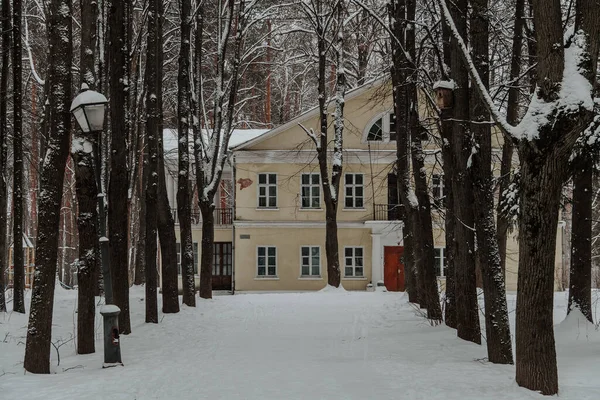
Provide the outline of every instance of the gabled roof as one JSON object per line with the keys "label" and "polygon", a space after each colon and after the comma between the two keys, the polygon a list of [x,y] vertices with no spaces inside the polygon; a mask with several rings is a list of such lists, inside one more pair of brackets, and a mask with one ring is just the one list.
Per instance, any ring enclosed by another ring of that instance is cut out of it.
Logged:
{"label": "gabled roof", "polygon": [[[270,131],[267,129],[234,129],[230,138],[229,145],[229,149],[247,142],[261,136]],[[177,156],[178,146],[178,129],[167,128],[163,130],[163,147],[165,156],[172,154]],[[193,133],[190,131],[189,137],[190,149],[191,151],[193,148]]]}
{"label": "gabled roof", "polygon": [[[299,115],[286,123],[274,128],[267,132],[252,139],[239,144],[235,146],[230,146],[230,150],[233,151],[242,150],[271,138],[305,121],[318,115],[320,107],[316,106]],[[346,102],[360,96],[368,91],[385,83],[388,78],[384,77],[371,80],[364,84],[347,92],[345,98]]]}

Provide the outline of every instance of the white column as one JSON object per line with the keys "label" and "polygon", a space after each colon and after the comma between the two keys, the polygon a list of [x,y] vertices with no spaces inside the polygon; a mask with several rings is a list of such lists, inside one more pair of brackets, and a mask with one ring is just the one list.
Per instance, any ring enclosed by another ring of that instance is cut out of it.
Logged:
{"label": "white column", "polygon": [[371,234],[372,240],[372,277],[372,282],[375,287],[378,281],[383,281],[383,255],[382,253],[383,249],[381,243],[381,234],[375,233]]}

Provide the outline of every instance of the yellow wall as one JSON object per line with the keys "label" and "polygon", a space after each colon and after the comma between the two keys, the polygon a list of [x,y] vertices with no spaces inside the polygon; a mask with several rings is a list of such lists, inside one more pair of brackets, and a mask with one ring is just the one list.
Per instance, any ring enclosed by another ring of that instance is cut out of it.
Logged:
{"label": "yellow wall", "polygon": [[[326,286],[327,280],[325,249],[325,228],[285,228],[281,227],[273,228],[262,228],[236,228],[235,260],[235,289],[241,291],[271,291],[290,290],[294,291],[311,290],[319,290]],[[340,265],[342,272],[342,286],[348,290],[364,290],[371,279],[371,229],[348,228],[339,230],[338,235],[340,254]],[[277,246],[277,278],[257,278],[257,250],[257,246]],[[301,278],[300,246],[320,246],[321,278]],[[345,246],[363,246],[364,278],[345,278],[343,252]],[[240,235],[249,235],[250,239],[240,239]]]}

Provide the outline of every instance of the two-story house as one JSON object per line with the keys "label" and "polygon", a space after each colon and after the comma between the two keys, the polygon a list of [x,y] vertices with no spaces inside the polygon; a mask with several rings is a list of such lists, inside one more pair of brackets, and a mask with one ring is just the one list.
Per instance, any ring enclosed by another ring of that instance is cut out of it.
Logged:
{"label": "two-story house", "polygon": [[[263,133],[245,136],[246,140],[237,139],[230,147],[230,166],[216,203],[218,209],[233,204],[233,218],[220,224],[215,233],[215,257],[213,285],[216,290],[230,287],[219,284],[225,279],[234,291],[298,291],[322,289],[327,284],[325,253],[325,212],[315,147],[302,128],[318,130],[318,109],[312,109],[285,124]],[[402,210],[399,204],[394,168],[396,156],[395,117],[392,111],[391,89],[386,90],[386,83],[381,79],[350,91],[346,95],[345,115],[343,177],[340,187],[338,219],[339,254],[343,287],[349,290],[365,290],[368,284],[383,281],[389,290],[404,290],[404,268],[400,261],[403,250],[402,227]],[[444,188],[439,150],[432,145],[425,150],[432,201],[443,209]],[[443,212],[433,211],[434,234],[437,274],[443,281],[445,260],[445,242]],[[516,290],[518,254],[516,233],[509,237],[507,256],[507,290]],[[557,247],[557,267],[561,267],[561,230]],[[200,226],[194,231],[194,241],[199,243]],[[496,153],[500,152],[501,137],[495,139]],[[228,192],[233,182],[233,200]]]}

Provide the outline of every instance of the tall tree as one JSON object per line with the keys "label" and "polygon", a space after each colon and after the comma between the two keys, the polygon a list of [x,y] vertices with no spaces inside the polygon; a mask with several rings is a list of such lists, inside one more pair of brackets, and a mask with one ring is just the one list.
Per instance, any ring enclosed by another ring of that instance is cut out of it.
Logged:
{"label": "tall tree", "polygon": [[164,13],[164,5],[162,0],[158,4],[157,49],[157,71],[157,75],[158,123],[158,170],[159,178],[157,212],[157,220],[161,251],[161,284],[163,304],[163,313],[179,313],[178,282],[176,248],[175,223],[170,206],[166,188],[165,168],[164,163],[163,128],[163,121],[164,117],[163,110],[163,37]]}
{"label": "tall tree", "polygon": [[[558,393],[558,378],[553,323],[554,271],[556,235],[562,185],[568,175],[568,162],[577,138],[584,132],[600,136],[600,120],[593,115],[600,109],[600,104],[594,102],[598,55],[600,44],[600,8],[596,7],[596,0],[577,0],[574,33],[563,39],[561,0],[531,0],[538,59],[536,71],[537,86],[526,115],[518,126],[511,126],[499,112],[474,66],[468,49],[457,30],[453,27],[453,33],[460,46],[460,54],[477,90],[494,119],[503,131],[511,136],[518,145],[521,165],[519,232],[519,268],[516,319],[516,380],[519,385],[549,396]],[[453,19],[445,3],[438,0],[446,19]]]}
{"label": "tall tree", "polygon": [[69,138],[71,117],[70,110],[72,80],[71,76],[72,58],[72,9],[70,0],[50,0],[48,4],[49,71],[48,72],[50,117],[49,136],[41,173],[40,191],[39,208],[38,235],[36,245],[35,279],[32,294],[24,363],[24,368],[31,373],[50,373],[50,354],[56,269],[58,254],[58,234],[64,173],[69,151]]}
{"label": "tall tree", "polygon": [[[252,23],[251,18],[258,2],[252,1],[247,4],[245,0],[224,0],[218,2],[214,24],[216,28],[216,47],[214,73],[214,93],[211,103],[212,109],[209,113],[207,109],[209,105],[204,91],[210,89],[204,86],[209,79],[200,75],[205,73],[202,56],[204,13],[205,9],[201,4],[196,15],[197,28],[195,35],[195,43],[196,53],[194,58],[195,70],[194,86],[196,91],[193,122],[195,170],[198,192],[199,207],[202,215],[202,247],[200,271],[200,298],[212,298],[212,272],[214,236],[214,199],[220,184],[224,165],[227,158],[227,151],[234,124],[234,118],[238,104],[238,91],[240,82],[242,59],[249,55],[244,53],[244,40]],[[269,14],[266,10],[258,14],[264,18]],[[231,44],[233,48],[230,55],[229,49]]]}
{"label": "tall tree", "polygon": [[[494,187],[492,171],[492,136],[489,113],[475,91],[471,90],[470,108],[471,130],[477,150],[472,156],[471,173],[475,203],[475,222],[479,264],[481,269],[484,293],[485,309],[486,341],[489,362],[505,364],[513,364],[512,347],[504,278],[498,246],[494,213]],[[489,88],[489,15],[488,0],[471,0],[470,29],[471,47],[476,68],[484,84]]]}
{"label": "tall tree", "polygon": [[180,43],[178,83],[178,164],[178,177],[177,206],[180,231],[181,273],[182,277],[183,303],[191,307],[195,307],[195,289],[194,264],[191,219],[190,171],[189,158],[189,139],[191,111],[190,59],[191,27],[192,20],[191,11],[191,0],[182,0],[180,10],[180,28],[181,36]]}
{"label": "tall tree", "polygon": [[148,173],[145,198],[146,203],[145,268],[146,313],[145,318],[146,323],[158,323],[157,290],[157,214],[158,194],[158,154],[159,112],[157,71],[158,67],[157,61],[158,42],[157,38],[159,21],[158,8],[158,0],[150,0],[148,11],[148,27],[145,81],[146,91],[146,141],[148,149]]}
{"label": "tall tree", "polygon": [[[328,2],[320,0],[310,3],[302,1],[302,11],[306,16],[317,39],[319,124],[318,132],[304,128],[306,134],[310,137],[316,148],[326,214],[326,231],[325,245],[327,265],[328,286],[339,287],[341,283],[341,274],[340,270],[337,213],[339,202],[339,188],[342,176],[343,160],[344,99],[346,88],[346,79],[343,54],[344,38],[343,14],[344,10],[342,1],[337,2],[333,7],[327,7]],[[335,67],[336,83],[334,122],[333,153],[330,167],[329,150],[327,88],[326,89],[328,51],[330,40],[333,44],[336,61]],[[331,169],[331,178],[328,174]]]}
{"label": "tall tree", "polygon": [[453,116],[454,120],[451,144],[453,151],[453,172],[452,189],[454,209],[451,216],[455,218],[454,228],[454,272],[457,330],[458,337],[468,341],[480,344],[481,340],[476,286],[475,261],[473,199],[472,184],[467,166],[468,160],[471,154],[473,145],[467,121],[469,120],[469,78],[468,71],[463,67],[459,47],[458,38],[467,41],[467,26],[468,0],[458,0],[453,2],[447,1],[451,11],[458,34],[452,36],[451,44],[452,50],[451,54],[450,76],[456,85],[454,93]]}
{"label": "tall tree", "polygon": [[0,95],[5,101],[0,102],[0,312],[6,312],[5,283],[5,275],[8,270],[7,255],[8,234],[7,225],[7,214],[8,170],[8,161],[7,157],[8,149],[8,121],[7,117],[9,66],[11,30],[10,17],[10,0],[2,0],[2,8],[1,12],[2,20],[2,51],[0,77]]}
{"label": "tall tree", "polygon": [[110,250],[109,254],[114,302],[121,310],[119,317],[119,329],[124,335],[131,332],[129,304],[128,251],[128,216],[128,184],[127,153],[128,121],[127,102],[129,86],[128,75],[129,55],[127,49],[127,24],[126,11],[129,0],[110,2],[109,14],[110,18],[108,41],[108,51],[110,118],[110,176],[108,190],[108,218]]}
{"label": "tall tree", "polygon": [[[97,281],[98,257],[97,206],[98,191],[95,172],[94,150],[98,144],[96,138],[97,132],[83,132],[79,129],[75,129],[72,147],[72,154],[76,180],[76,190],[78,210],[77,223],[78,231],[79,259],[77,273],[78,295],[77,328],[77,354],[87,354],[95,352],[95,296]],[[81,0],[81,25],[90,28],[81,30],[80,60],[80,78],[82,89],[95,87],[96,24],[98,9],[96,0]]]}
{"label": "tall tree", "polygon": [[23,182],[24,173],[23,160],[23,119],[22,110],[23,106],[22,93],[22,57],[21,53],[22,47],[21,33],[22,5],[21,0],[13,0],[13,98],[13,256],[14,260],[13,265],[13,311],[25,314],[25,301],[24,296],[25,274],[24,251],[23,246],[24,224],[23,195],[24,191]]}

